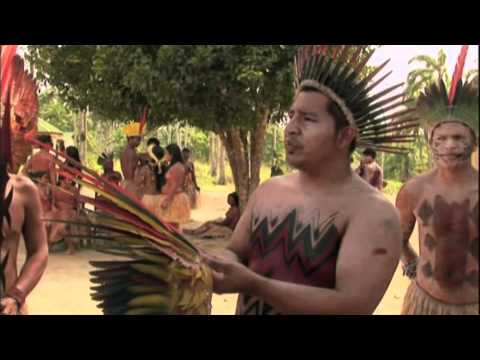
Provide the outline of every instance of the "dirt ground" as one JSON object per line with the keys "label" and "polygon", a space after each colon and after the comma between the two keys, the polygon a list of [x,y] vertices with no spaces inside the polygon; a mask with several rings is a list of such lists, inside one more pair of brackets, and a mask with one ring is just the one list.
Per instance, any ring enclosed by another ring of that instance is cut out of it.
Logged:
{"label": "dirt ground", "polygon": [[[92,269],[88,262],[94,260],[105,260],[110,257],[89,250],[83,250],[73,256],[63,254],[51,254],[47,270],[40,283],[30,296],[28,300],[29,313],[33,315],[101,315],[100,310],[96,308],[96,304],[90,299],[90,292],[89,273]],[[206,221],[222,217],[227,210],[226,197],[224,193],[202,193],[202,207],[198,210],[194,210],[192,214],[193,222],[186,227],[190,228]],[[401,269],[399,268],[382,302],[376,311],[376,315],[396,315],[400,314],[402,303],[409,281],[402,276]],[[233,295],[214,296],[213,303],[213,315],[233,315],[235,311],[237,296]],[[202,246],[207,249],[221,249],[228,243],[225,241],[210,240],[202,242]],[[19,260],[19,266],[24,263],[24,254],[22,250]],[[413,240],[413,245],[417,247],[417,231]]]}

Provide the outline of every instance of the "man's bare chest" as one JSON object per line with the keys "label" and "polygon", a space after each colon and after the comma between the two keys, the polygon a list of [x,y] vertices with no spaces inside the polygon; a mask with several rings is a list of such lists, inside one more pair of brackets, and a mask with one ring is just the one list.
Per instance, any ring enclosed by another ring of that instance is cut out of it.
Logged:
{"label": "man's bare chest", "polygon": [[415,214],[420,228],[421,274],[424,279],[434,279],[439,286],[447,289],[458,288],[466,282],[478,288],[478,258],[479,254],[478,227],[478,191],[463,191],[454,190],[450,193],[443,191],[428,191],[423,194],[415,210]]}
{"label": "man's bare chest", "polygon": [[299,252],[312,259],[326,248],[335,243],[340,243],[345,231],[348,220],[348,210],[338,204],[332,203],[328,200],[312,199],[299,201],[286,195],[283,200],[272,200],[270,206],[261,205],[255,208],[252,213],[250,228],[251,228],[251,245],[258,247],[263,255],[267,255],[272,252],[281,248],[288,253]]}
{"label": "man's bare chest", "polygon": [[472,189],[471,190],[462,192],[456,191],[436,191],[432,190],[424,192],[417,202],[417,205],[414,212],[420,227],[426,230],[432,231],[439,236],[451,233],[465,232],[469,234],[472,232],[478,233],[478,211],[479,201],[478,190]]}

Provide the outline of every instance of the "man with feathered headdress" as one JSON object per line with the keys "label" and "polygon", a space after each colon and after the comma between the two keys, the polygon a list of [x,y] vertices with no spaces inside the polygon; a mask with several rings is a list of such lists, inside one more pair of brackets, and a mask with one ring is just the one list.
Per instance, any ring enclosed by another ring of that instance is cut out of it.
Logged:
{"label": "man with feathered headdress", "polygon": [[[36,187],[28,178],[8,174],[7,166],[12,163],[11,144],[11,86],[10,77],[12,61],[15,55],[16,46],[1,46],[1,99],[0,104],[2,108],[0,120],[0,315],[14,315],[26,312],[25,302],[27,297],[39,282],[46,268],[48,256],[48,249],[45,230],[41,219],[42,213],[42,208],[38,191]],[[17,261],[21,236],[24,238],[27,254],[25,263],[20,274],[17,270]]]}
{"label": "man with feathered headdress", "polygon": [[136,150],[140,144],[145,131],[144,122],[134,122],[127,125],[123,131],[127,139],[127,145],[121,156],[121,166],[124,179],[121,186],[128,192],[138,198],[142,198],[135,180],[135,173],[139,159]]}
{"label": "man with feathered headdress", "polygon": [[[404,236],[404,245],[402,255],[405,275],[413,280],[406,294],[402,313],[406,315],[479,315],[479,272],[478,259],[479,255],[478,202],[478,171],[472,167],[472,155],[478,145],[479,117],[478,79],[467,83],[461,82],[468,46],[464,46],[461,51],[449,93],[443,79],[428,86],[418,99],[417,110],[424,128],[428,134],[430,150],[436,165],[434,169],[413,179],[405,185],[398,195],[397,206],[400,212]],[[408,242],[418,221],[420,254],[416,253]]]}
{"label": "man with feathered headdress", "polygon": [[238,314],[372,314],[382,299],[397,267],[400,254],[401,230],[397,212],[378,190],[371,187],[353,172],[350,161],[351,156],[356,147],[392,152],[403,151],[395,144],[413,141],[411,137],[401,132],[418,126],[416,119],[409,117],[410,110],[404,108],[403,94],[388,95],[403,84],[372,94],[372,90],[385,78],[373,80],[388,62],[381,66],[366,77],[362,76],[369,56],[361,46],[304,46],[298,53],[295,64],[296,96],[289,112],[290,121],[285,131],[287,162],[299,171],[291,175],[275,178],[263,184],[253,195],[235,231],[224,259],[212,258],[209,263],[214,271],[214,288],[217,293],[240,293]]}

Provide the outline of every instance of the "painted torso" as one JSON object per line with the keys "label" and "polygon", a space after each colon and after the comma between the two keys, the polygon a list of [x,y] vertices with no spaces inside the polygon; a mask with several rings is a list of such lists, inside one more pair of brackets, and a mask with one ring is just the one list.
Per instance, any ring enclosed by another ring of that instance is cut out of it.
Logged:
{"label": "painted torso", "polygon": [[478,222],[478,182],[469,186],[443,186],[432,176],[424,178],[415,208],[415,216],[419,227],[420,255],[417,271],[417,283],[434,298],[449,304],[467,304],[478,303],[478,285],[479,281],[478,264],[479,247],[478,238],[479,233]]}

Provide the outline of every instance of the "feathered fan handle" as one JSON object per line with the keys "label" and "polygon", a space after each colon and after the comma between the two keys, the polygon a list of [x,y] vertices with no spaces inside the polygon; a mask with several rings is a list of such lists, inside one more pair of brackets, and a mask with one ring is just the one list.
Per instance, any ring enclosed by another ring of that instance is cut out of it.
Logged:
{"label": "feathered fan handle", "polygon": [[462,78],[465,65],[466,58],[468,51],[469,46],[468,45],[464,45],[461,50],[456,66],[454,74],[452,78],[452,82],[450,91],[449,96],[449,106],[453,106],[455,97],[457,91],[458,85]]}

